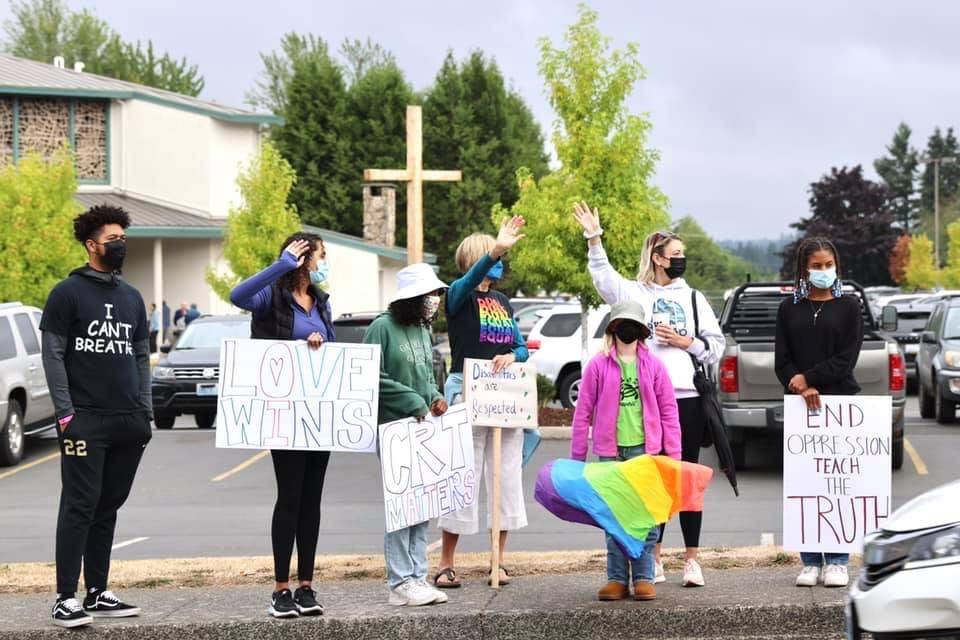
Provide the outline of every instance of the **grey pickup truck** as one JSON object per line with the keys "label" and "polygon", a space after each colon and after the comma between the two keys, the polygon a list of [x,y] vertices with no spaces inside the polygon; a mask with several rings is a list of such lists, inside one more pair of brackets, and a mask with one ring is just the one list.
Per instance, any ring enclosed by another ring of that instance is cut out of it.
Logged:
{"label": "grey pickup truck", "polygon": [[[768,282],[741,285],[727,297],[719,320],[726,339],[725,352],[718,365],[716,377],[721,405],[737,469],[747,466],[747,443],[753,439],[776,433],[783,434],[783,388],[774,369],[776,320],[778,308],[783,299],[793,295],[793,283]],[[903,463],[904,412],[906,389],[906,374],[904,356],[897,342],[880,334],[862,288],[855,284],[845,283],[844,294],[859,296],[864,326],[864,341],[854,374],[865,395],[891,395],[893,407],[893,438],[892,467],[899,470]],[[896,308],[883,309],[883,331],[896,331]]]}

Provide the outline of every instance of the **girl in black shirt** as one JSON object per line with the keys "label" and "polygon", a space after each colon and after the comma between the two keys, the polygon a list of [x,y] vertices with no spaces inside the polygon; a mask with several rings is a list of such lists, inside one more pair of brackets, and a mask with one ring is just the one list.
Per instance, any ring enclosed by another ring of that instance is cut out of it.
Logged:
{"label": "girl in black shirt", "polygon": [[[861,390],[853,375],[863,340],[863,324],[859,301],[856,297],[842,295],[839,255],[833,243],[823,238],[807,238],[800,243],[797,253],[795,290],[793,298],[784,300],[779,307],[776,324],[775,371],[787,393],[801,394],[810,410],[819,410],[821,406],[820,395],[853,395]],[[797,586],[810,587],[817,585],[822,571],[824,587],[846,587],[848,583],[847,565],[849,554],[800,553],[804,568],[796,582]]]}

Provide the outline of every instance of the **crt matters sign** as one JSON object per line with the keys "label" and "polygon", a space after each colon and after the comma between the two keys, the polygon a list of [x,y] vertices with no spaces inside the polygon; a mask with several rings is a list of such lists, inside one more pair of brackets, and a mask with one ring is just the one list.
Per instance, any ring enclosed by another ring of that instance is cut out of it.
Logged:
{"label": "crt matters sign", "polygon": [[891,501],[892,405],[890,396],[821,396],[822,406],[818,412],[810,412],[802,398],[792,395],[784,397],[784,438],[783,525],[784,549],[795,551],[861,553],[864,534],[879,529],[890,513]]}
{"label": "crt matters sign", "polygon": [[304,342],[239,339],[226,339],[221,345],[216,445],[225,448],[310,450],[323,451],[372,452],[376,451],[380,351],[378,345],[326,343],[319,349],[312,349]]}

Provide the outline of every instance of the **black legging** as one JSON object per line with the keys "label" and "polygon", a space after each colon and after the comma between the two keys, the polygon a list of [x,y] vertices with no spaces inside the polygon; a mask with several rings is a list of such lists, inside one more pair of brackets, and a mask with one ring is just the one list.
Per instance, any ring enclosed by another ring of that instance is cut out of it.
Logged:
{"label": "black legging", "polygon": [[[699,457],[706,421],[700,397],[677,399],[681,429],[682,452],[681,457],[683,461],[695,463],[699,461]],[[681,512],[679,516],[685,547],[698,549],[702,524],[702,511],[694,512]],[[665,524],[660,527],[659,543],[663,540]]]}
{"label": "black legging", "polygon": [[312,582],[321,515],[321,502],[324,480],[330,453],[325,451],[311,452],[280,450],[270,450],[277,482],[277,497],[272,520],[272,540],[276,582],[289,582],[291,558],[295,540],[298,554],[298,580]]}

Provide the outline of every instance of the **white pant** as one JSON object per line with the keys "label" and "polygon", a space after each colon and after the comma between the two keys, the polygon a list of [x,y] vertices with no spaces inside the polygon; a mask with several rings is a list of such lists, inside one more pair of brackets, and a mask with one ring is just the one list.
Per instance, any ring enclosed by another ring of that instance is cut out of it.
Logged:
{"label": "white pant", "polygon": [[[516,530],[527,526],[527,520],[522,481],[523,430],[511,428],[502,429],[501,470],[500,531]],[[487,497],[487,528],[491,529],[492,497],[492,475],[484,471],[492,468],[493,458],[493,428],[473,427],[473,439],[475,462],[475,478],[484,477]],[[479,499],[471,506],[454,513],[439,518],[438,527],[447,532],[462,535],[476,534],[479,530]]]}

